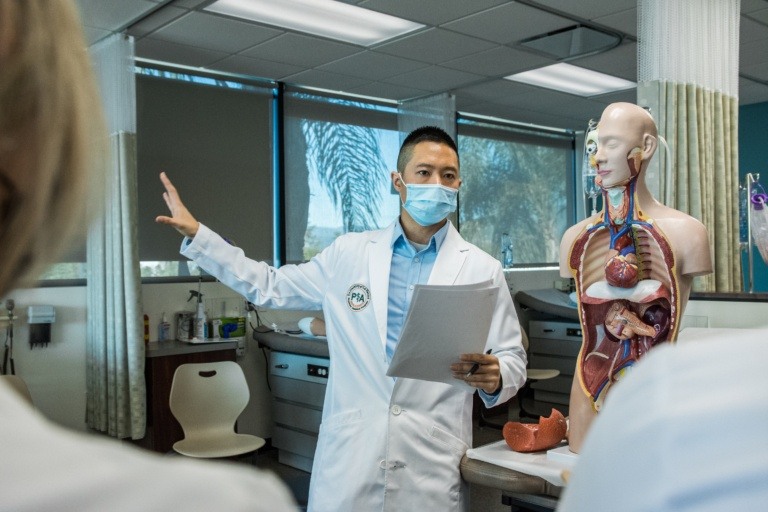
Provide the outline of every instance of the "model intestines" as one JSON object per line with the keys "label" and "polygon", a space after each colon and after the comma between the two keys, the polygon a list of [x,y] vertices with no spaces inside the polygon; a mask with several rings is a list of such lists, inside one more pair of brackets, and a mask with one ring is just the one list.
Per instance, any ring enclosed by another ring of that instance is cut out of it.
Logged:
{"label": "model intestines", "polygon": [[577,371],[582,388],[591,400],[595,411],[599,410],[611,385],[615,382],[641,357],[656,344],[675,338],[679,319],[677,304],[677,284],[674,271],[675,262],[669,243],[652,219],[645,218],[637,204],[634,191],[640,154],[634,151],[627,156],[633,177],[626,185],[603,190],[604,208],[575,240],[570,253],[570,265],[574,275],[579,296],[582,331],[584,338],[578,360]]}

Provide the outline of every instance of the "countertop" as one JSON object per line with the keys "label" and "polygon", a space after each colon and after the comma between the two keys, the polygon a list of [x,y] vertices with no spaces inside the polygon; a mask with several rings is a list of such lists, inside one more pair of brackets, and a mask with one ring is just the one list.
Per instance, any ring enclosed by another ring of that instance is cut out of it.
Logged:
{"label": "countertop", "polygon": [[208,352],[222,350],[235,349],[237,346],[237,340],[227,341],[221,341],[206,343],[197,343],[193,344],[176,340],[168,340],[166,341],[150,341],[146,347],[146,357],[150,358],[186,354]]}
{"label": "countertop", "polygon": [[266,332],[254,331],[253,336],[255,340],[275,351],[295,353],[299,354],[329,358],[329,353],[327,341],[323,338],[306,335],[291,335],[269,331]]}

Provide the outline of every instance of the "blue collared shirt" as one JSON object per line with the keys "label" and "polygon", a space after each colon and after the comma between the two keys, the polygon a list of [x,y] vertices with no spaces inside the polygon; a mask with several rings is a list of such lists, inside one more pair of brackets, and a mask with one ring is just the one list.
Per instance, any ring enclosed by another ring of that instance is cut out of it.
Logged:
{"label": "blue collared shirt", "polygon": [[439,250],[445,239],[448,229],[448,222],[432,236],[426,248],[419,250],[412,245],[406,238],[401,225],[397,221],[391,243],[392,255],[389,284],[386,352],[388,360],[391,359],[398,341],[410,303],[413,296],[414,285],[427,283]]}

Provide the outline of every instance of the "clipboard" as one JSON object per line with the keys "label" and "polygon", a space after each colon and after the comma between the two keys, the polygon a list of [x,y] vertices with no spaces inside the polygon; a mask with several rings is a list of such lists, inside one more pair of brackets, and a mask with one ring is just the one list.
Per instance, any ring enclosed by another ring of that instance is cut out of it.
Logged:
{"label": "clipboard", "polygon": [[453,377],[450,366],[458,361],[461,353],[484,353],[499,288],[490,281],[467,285],[416,285],[412,299],[398,343],[387,371],[387,376],[411,378],[450,384],[468,392],[474,392],[475,388]]}

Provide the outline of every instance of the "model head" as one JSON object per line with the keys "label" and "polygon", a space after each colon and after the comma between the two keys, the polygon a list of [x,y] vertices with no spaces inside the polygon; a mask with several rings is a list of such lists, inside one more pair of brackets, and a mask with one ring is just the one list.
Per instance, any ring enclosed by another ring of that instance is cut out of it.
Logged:
{"label": "model head", "polygon": [[603,188],[610,188],[626,185],[646,168],[657,147],[658,139],[656,125],[649,112],[633,103],[613,103],[604,110],[598,125],[598,144],[595,156],[600,183]]}

